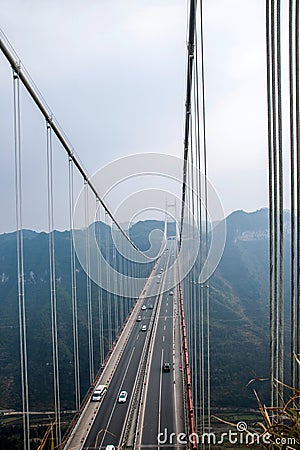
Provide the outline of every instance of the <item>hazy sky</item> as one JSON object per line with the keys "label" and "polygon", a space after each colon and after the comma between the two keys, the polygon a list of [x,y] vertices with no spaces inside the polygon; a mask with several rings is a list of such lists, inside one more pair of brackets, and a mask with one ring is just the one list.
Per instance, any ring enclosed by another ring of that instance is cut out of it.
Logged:
{"label": "hazy sky", "polygon": [[[0,25],[68,136],[78,154],[91,174],[114,159],[135,153],[158,152],[181,156],[183,152],[186,52],[187,1],[183,0],[69,0],[2,0]],[[204,0],[204,31],[206,86],[208,167],[209,177],[220,195],[226,214],[237,209],[254,210],[267,205],[267,131],[265,51],[265,6],[263,0]],[[32,222],[45,215],[36,204],[43,205],[47,198],[39,197],[39,180],[45,180],[43,122],[23,93],[22,102],[24,122],[24,201],[29,212],[24,214],[25,225],[33,227]],[[2,207],[7,213],[1,219],[1,231],[14,229],[14,209],[7,204],[13,192],[13,160],[11,106],[12,85],[9,66],[2,55],[0,59],[1,131],[1,177]],[[67,184],[66,160],[63,155],[55,157],[66,164],[56,172],[58,186]],[[34,204],[34,213],[29,209]]]}

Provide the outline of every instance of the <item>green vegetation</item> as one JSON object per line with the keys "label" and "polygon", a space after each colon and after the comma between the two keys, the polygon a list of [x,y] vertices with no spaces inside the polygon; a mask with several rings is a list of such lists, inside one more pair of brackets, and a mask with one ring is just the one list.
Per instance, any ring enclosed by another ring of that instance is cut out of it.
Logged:
{"label": "green vegetation", "polygon": [[[269,308],[268,223],[268,210],[262,210],[249,214],[238,210],[227,218],[227,241],[222,259],[217,270],[210,280],[211,341],[211,389],[212,405],[217,416],[221,416],[225,409],[257,409],[256,399],[247,384],[253,378],[267,378],[269,374]],[[48,234],[24,231],[26,304],[30,409],[35,412],[53,409],[53,385],[49,288]],[[0,235],[0,409],[21,410],[17,284],[16,275],[16,237],[14,233]],[[72,410],[76,407],[74,400],[72,314],[70,287],[70,236],[67,232],[55,232],[60,379],[62,410]],[[81,391],[83,397],[89,386],[86,287],[86,275],[76,260],[77,279],[80,365]],[[130,234],[139,247],[145,250],[151,245],[147,235],[155,228],[163,230],[163,223],[155,221],[145,221],[133,226]],[[96,289],[92,283],[92,305],[94,316],[94,333],[95,367],[100,367],[99,331],[99,308]],[[269,404],[269,382],[256,384],[258,394],[263,404]],[[104,340],[101,344],[106,354],[108,350],[108,322],[104,321]],[[103,316],[106,317],[109,296],[103,291]],[[107,238],[107,226],[100,224],[101,235],[104,243]],[[119,326],[112,317],[113,336],[117,333]],[[131,302],[125,302],[123,307],[130,308]],[[288,346],[286,353],[287,362],[290,358]],[[144,268],[145,273],[150,270],[149,266]],[[287,281],[290,274],[285,273]]]}
{"label": "green vegetation", "polygon": [[[249,380],[269,377],[269,256],[268,233],[268,210],[263,209],[253,213],[246,213],[238,210],[227,218],[227,238],[223,256],[217,269],[210,281],[211,334],[210,332],[211,352],[212,400],[214,407],[256,408],[257,406],[251,387],[247,387]],[[263,402],[269,403],[269,381],[254,384]],[[287,368],[291,357],[288,336],[286,338],[285,364]],[[285,294],[288,299],[289,292],[289,274],[287,270],[285,274],[286,280]],[[289,235],[286,235],[285,257],[288,259]],[[289,318],[289,312],[286,308],[286,317]]]}

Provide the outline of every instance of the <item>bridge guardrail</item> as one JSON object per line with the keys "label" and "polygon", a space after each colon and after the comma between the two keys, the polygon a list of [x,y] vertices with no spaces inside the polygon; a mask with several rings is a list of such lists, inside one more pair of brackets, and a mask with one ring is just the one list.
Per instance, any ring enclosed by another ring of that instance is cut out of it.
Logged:
{"label": "bridge guardrail", "polygon": [[193,404],[192,396],[191,381],[189,361],[187,341],[186,335],[186,331],[184,311],[182,291],[181,283],[179,283],[180,310],[181,314],[182,341],[183,348],[184,362],[184,369],[186,385],[186,394],[187,406],[188,420],[189,432],[192,440],[191,445],[191,449],[197,449],[195,429],[194,411]]}

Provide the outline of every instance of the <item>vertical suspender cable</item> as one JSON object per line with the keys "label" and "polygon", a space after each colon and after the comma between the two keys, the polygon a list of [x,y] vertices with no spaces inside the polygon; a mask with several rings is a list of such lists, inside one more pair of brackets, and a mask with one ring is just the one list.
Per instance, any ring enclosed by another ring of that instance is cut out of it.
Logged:
{"label": "vertical suspender cable", "polygon": [[21,155],[20,104],[20,86],[18,73],[13,71],[13,96],[14,118],[14,142],[15,164],[15,191],[17,239],[17,261],[18,293],[19,334],[20,340],[20,355],[21,377],[22,403],[23,425],[23,444],[24,450],[30,450],[30,434],[29,411],[28,375],[27,362],[27,348],[26,325],[25,293],[24,278],[24,261],[23,242],[22,205],[22,178]]}
{"label": "vertical suspender cable", "polygon": [[[125,274],[125,260],[123,256],[124,254],[123,244],[124,240],[121,239],[121,235],[119,233],[119,237],[118,240],[121,244],[121,251],[122,255],[120,255],[120,269],[121,273]],[[124,308],[124,301],[125,301],[124,297],[121,297],[120,300],[120,313],[121,323],[123,323],[125,319]],[[125,290],[125,285],[124,287],[124,292]]]}
{"label": "vertical suspender cable", "polygon": [[[114,295],[113,297],[114,309],[114,338],[115,338],[118,332],[119,326],[119,321],[118,306],[119,300],[117,295]],[[117,269],[117,263],[116,248],[113,242],[113,266],[116,271]],[[113,281],[114,285],[114,292],[117,292],[116,287],[116,283],[117,281],[115,277]]]}
{"label": "vertical suspender cable", "polygon": [[269,262],[270,266],[269,281],[270,313],[270,391],[271,407],[274,407],[274,387],[275,365],[274,357],[275,353],[275,341],[274,304],[274,242],[273,238],[274,214],[274,198],[273,175],[273,165],[272,138],[273,134],[272,123],[272,106],[273,108],[272,100],[271,77],[272,77],[271,70],[271,22],[270,24],[271,16],[270,0],[266,0],[266,52],[267,74],[267,93],[268,115],[268,158],[269,166],[268,164],[269,178]]}
{"label": "vertical suspender cable", "polygon": [[[199,247],[198,258],[193,275],[194,275],[195,291],[197,309],[196,312],[196,322],[198,325],[197,341],[198,351],[198,371],[199,375],[196,388],[198,392],[198,402],[195,401],[195,414],[198,410],[198,418],[196,414],[196,423],[200,427],[201,433],[205,432],[200,426],[204,417],[203,412],[203,406],[202,383],[204,382],[203,371],[203,363],[204,359],[202,334],[203,326],[203,317],[201,313],[201,300],[202,290],[197,282],[198,271],[201,270],[202,264],[202,241],[203,237],[202,232],[202,214],[201,191],[201,180],[200,169],[201,165],[200,146],[200,140],[199,119],[199,112],[198,79],[195,77],[194,88],[194,102],[196,115],[195,126],[195,157],[196,179],[195,195],[197,199],[196,204],[197,223],[199,228]],[[196,44],[195,63],[195,69],[197,66],[197,46]]]}
{"label": "vertical suspender cable", "polygon": [[58,346],[57,321],[57,309],[56,286],[55,252],[54,223],[53,192],[53,157],[52,134],[51,126],[48,121],[46,124],[47,132],[47,180],[48,202],[48,219],[49,241],[49,260],[50,282],[50,296],[51,318],[52,349],[53,365],[54,398],[55,418],[55,435],[57,446],[61,441],[61,429],[60,406],[60,392],[59,369]]}
{"label": "vertical suspender cable", "polygon": [[[284,306],[284,231],[283,214],[284,210],[283,199],[283,166],[282,143],[282,104],[281,100],[282,96],[281,89],[281,6],[281,1],[277,0],[277,37],[276,41],[277,43],[277,91],[278,115],[277,119],[278,123],[278,185],[279,219],[279,306],[279,347],[278,351],[279,361],[279,378],[281,382],[284,382]],[[283,386],[280,384],[281,399],[283,392]]]}
{"label": "vertical suspender cable", "polygon": [[[197,321],[196,323],[197,314],[196,291],[198,287],[194,281],[194,270],[190,272],[189,283],[190,294],[189,298],[191,302],[191,310],[192,314],[190,318],[191,338],[190,344],[190,349],[193,348],[191,363],[192,361],[191,371],[193,383],[194,397],[194,402],[195,408],[194,413],[196,428],[198,421],[198,364],[197,360],[199,356],[197,334]],[[191,112],[190,145],[190,151],[189,155],[190,159],[190,163],[187,167],[190,169],[188,174],[190,178],[188,182],[189,189],[188,192],[189,196],[188,196],[190,204],[189,208],[192,212],[192,216],[188,213],[189,225],[189,229],[190,231],[192,226],[193,239],[195,239],[195,228],[194,224],[189,222],[194,219],[197,205],[196,204],[197,199],[195,193],[195,181],[194,160],[194,150],[197,144],[197,139],[194,139],[193,135],[196,129],[197,115],[193,121],[193,116]],[[193,85],[195,85],[194,81]]]}
{"label": "vertical suspender cable", "polygon": [[77,411],[80,406],[80,373],[79,356],[78,333],[78,317],[77,294],[76,262],[75,251],[72,239],[73,225],[74,197],[74,177],[73,164],[72,159],[68,156],[69,166],[69,213],[70,235],[70,260],[71,268],[70,266],[71,276],[71,287],[72,309],[72,317],[73,339],[74,367],[74,375],[75,397],[75,407]]}
{"label": "vertical suspender cable", "polygon": [[89,187],[85,180],[84,184],[85,194],[85,202],[84,200],[85,208],[85,233],[86,237],[85,241],[86,245],[86,265],[87,269],[86,274],[86,285],[87,307],[87,312],[88,334],[89,363],[89,370],[90,384],[92,384],[94,380],[94,360],[93,337],[93,323],[92,306],[91,289],[90,266],[90,239],[89,237],[91,228],[89,224]]}
{"label": "vertical suspender cable", "polygon": [[[194,98],[196,118],[196,138],[197,142],[196,149],[197,184],[198,212],[198,220],[200,235],[199,239],[200,241],[198,270],[202,270],[203,260],[203,237],[202,214],[202,196],[201,173],[202,166],[201,159],[200,127],[199,124],[200,119],[199,96],[198,60],[197,28],[195,28],[196,38],[195,67],[195,79],[194,83],[195,89],[195,98]],[[199,371],[200,377],[199,396],[200,424],[202,428],[200,428],[202,435],[205,431],[205,349],[204,326],[204,316],[203,289],[198,284],[198,320],[200,328],[200,331],[198,335],[199,345]],[[203,444],[201,444],[201,448],[203,448]]]}
{"label": "vertical suspender cable", "polygon": [[[98,305],[99,327],[99,349],[100,363],[102,364],[104,360],[104,336],[103,332],[104,328],[103,323],[103,299],[102,294],[103,292],[100,283],[101,277],[101,273],[100,258],[97,258],[97,262],[98,278],[99,282],[98,289]],[[102,251],[101,246],[101,224],[100,217],[99,202],[97,198],[96,200],[98,205],[97,208],[97,221],[96,225],[97,235],[97,240],[99,251],[100,252]]]}
{"label": "vertical suspender cable", "polygon": [[295,343],[296,335],[296,315],[297,317],[296,306],[295,289],[296,285],[295,280],[296,280],[295,261],[295,245],[296,241],[295,230],[295,200],[295,128],[294,109],[295,105],[294,90],[294,42],[293,17],[294,14],[293,7],[294,0],[290,0],[289,3],[289,85],[290,107],[290,166],[291,172],[290,177],[291,189],[291,193],[290,197],[291,201],[291,243],[290,247],[291,255],[291,283],[290,287],[291,291],[291,386],[296,387],[295,366],[294,354],[296,353],[296,347]]}
{"label": "vertical suspender cable", "polygon": [[[109,349],[111,349],[112,343],[112,332],[111,311],[111,294],[109,291],[110,281],[111,283],[110,274],[110,270],[107,270],[106,276],[107,278],[106,301],[107,323],[108,341],[108,345]],[[110,265],[110,255],[109,236],[110,228],[108,222],[108,216],[109,215],[105,214],[106,234],[106,244],[105,242],[106,250],[105,254],[106,258],[107,264]]]}
{"label": "vertical suspender cable", "polygon": [[[272,231],[274,240],[274,320],[274,376],[278,381],[279,375],[279,338],[278,297],[278,151],[278,143],[277,139],[278,135],[277,122],[277,112],[278,110],[276,93],[276,36],[275,5],[275,1],[271,0],[271,49],[272,85],[272,126],[273,130],[272,139],[273,163],[273,199],[274,203],[273,206],[274,210],[273,221],[274,219],[273,225],[274,227]],[[279,401],[278,391],[276,391],[275,399],[275,406],[278,407]]]}
{"label": "vertical suspender cable", "polygon": [[[207,151],[206,128],[206,114],[205,81],[204,56],[203,20],[203,11],[202,0],[200,0],[200,31],[201,53],[201,65],[202,99],[202,110],[203,132],[203,148],[204,170],[204,196],[205,218],[205,261],[208,257],[208,196],[207,175],[208,177],[207,168]],[[210,432],[211,424],[211,391],[210,368],[210,309],[209,286],[208,281],[205,287],[206,305],[206,318],[207,326],[206,324],[207,342],[207,418],[208,432]],[[209,447],[210,449],[210,442]]]}
{"label": "vertical suspender cable", "polygon": [[[296,117],[295,121],[296,125],[296,143],[297,165],[296,171],[297,201],[297,271],[297,319],[296,323],[297,329],[297,350],[298,358],[300,355],[300,282],[299,275],[300,269],[300,116],[300,98],[299,73],[300,69],[299,56],[299,10],[300,8],[298,0],[296,0],[295,15],[295,61],[296,65],[295,70],[295,77],[296,81],[295,85],[296,109]],[[300,389],[300,368],[297,364],[297,372],[296,385],[299,391]]]}
{"label": "vertical suspender cable", "polygon": [[[285,332],[284,321],[284,214],[283,185],[283,160],[282,137],[282,97],[281,86],[282,82],[281,71],[281,0],[272,0],[266,3],[267,72],[268,92],[268,110],[269,164],[269,192],[270,214],[270,323],[271,330],[270,341],[271,384],[275,379],[284,381],[284,336]],[[278,406],[283,393],[283,388],[281,384],[275,394],[273,386],[271,388],[271,406]],[[293,315],[294,303],[293,272],[295,267],[292,261],[292,298],[291,305]],[[294,207],[293,193],[294,185],[294,174],[291,174],[292,214]],[[291,165],[293,166],[293,150],[291,146]],[[292,316],[292,339],[294,332],[294,320]],[[292,218],[292,229],[294,226],[294,218]],[[293,80],[291,77],[289,82],[293,84]],[[293,110],[293,106],[291,106],[291,115]],[[290,98],[290,106],[292,101]],[[293,261],[293,249],[292,256]]]}

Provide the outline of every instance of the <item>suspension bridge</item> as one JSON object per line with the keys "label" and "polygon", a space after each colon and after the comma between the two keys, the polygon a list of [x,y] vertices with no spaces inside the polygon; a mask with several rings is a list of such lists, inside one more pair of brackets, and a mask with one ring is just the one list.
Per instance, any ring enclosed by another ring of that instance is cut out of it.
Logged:
{"label": "suspension bridge", "polygon": [[[183,160],[149,155],[129,159],[128,168],[123,160],[98,176],[90,176],[55,116],[4,34],[0,34],[0,46],[3,57],[11,67],[12,96],[11,119],[12,127],[11,151],[14,155],[14,177],[16,224],[16,311],[19,333],[21,411],[24,450],[29,450],[33,444],[31,416],[42,414],[50,418],[50,426],[38,449],[45,448],[49,439],[51,447],[59,450],[114,448],[211,448],[211,444],[198,438],[211,433],[210,277],[220,261],[225,243],[226,229],[225,219],[221,221],[222,207],[208,180],[207,153],[204,42],[202,1],[191,0],[189,4],[187,38],[186,95],[184,118]],[[299,331],[300,297],[299,269],[300,265],[299,48],[299,0],[289,0],[289,54],[287,87],[282,76],[282,0],[266,0],[266,85],[268,105],[269,212],[270,362],[270,406],[275,410],[283,403],[283,386],[276,390],[276,382],[288,380],[295,389],[300,389],[299,374],[300,335]],[[24,176],[23,164],[26,159],[26,144],[22,132],[28,118],[23,115],[22,104],[25,94],[41,120],[38,135],[45,134],[39,145],[45,161],[45,183],[39,187],[44,190],[48,263],[47,277],[51,347],[51,389],[53,393],[53,411],[45,411],[32,411],[30,405],[30,355],[28,322],[29,282],[35,283],[35,275],[29,271],[26,246],[27,232],[23,225],[28,203],[24,202],[23,185],[32,181]],[[155,208],[156,197],[160,200],[158,208],[163,217],[158,235],[149,237],[150,249],[142,248],[134,231],[132,204],[139,203],[139,192],[122,208],[128,211],[130,224],[124,225],[106,199],[111,186],[118,184],[119,170],[124,170],[124,179],[132,176],[130,169],[136,165],[138,172],[159,173],[165,168],[168,177],[178,181],[179,199],[153,191],[142,203],[145,209]],[[69,381],[63,380],[60,369],[60,340],[62,319],[59,315],[59,303],[65,295],[70,301],[67,333],[71,338]],[[56,230],[56,203],[64,195],[70,231],[62,238]],[[284,258],[284,196],[289,198],[291,211],[289,261]],[[86,305],[86,367],[82,368],[80,354],[81,324],[80,302],[84,296]],[[63,163],[66,192],[57,194],[55,190],[57,153],[65,158]],[[57,256],[60,244],[66,256],[69,273],[67,283],[62,289]],[[68,415],[73,417],[65,423],[66,408],[62,406],[61,388],[64,383],[71,384]],[[282,106],[285,91],[289,92],[289,116],[283,118]],[[290,296],[286,296],[284,274],[288,266],[290,271]],[[286,340],[291,347],[286,365]],[[88,386],[81,381],[83,370],[88,380]],[[289,178],[287,187],[285,182],[286,168]],[[3,411],[7,415],[17,412]],[[289,125],[283,130],[283,122]]]}

